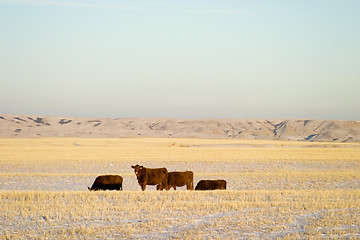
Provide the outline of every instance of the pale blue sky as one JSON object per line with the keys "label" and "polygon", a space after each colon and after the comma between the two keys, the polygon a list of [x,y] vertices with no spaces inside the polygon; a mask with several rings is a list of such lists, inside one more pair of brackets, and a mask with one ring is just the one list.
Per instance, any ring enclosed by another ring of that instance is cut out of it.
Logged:
{"label": "pale blue sky", "polygon": [[141,117],[198,118],[296,118],[360,120],[360,1],[356,0],[246,0],[230,0],[141,1],[79,0],[75,1],[41,0],[0,0],[0,113],[94,117]]}

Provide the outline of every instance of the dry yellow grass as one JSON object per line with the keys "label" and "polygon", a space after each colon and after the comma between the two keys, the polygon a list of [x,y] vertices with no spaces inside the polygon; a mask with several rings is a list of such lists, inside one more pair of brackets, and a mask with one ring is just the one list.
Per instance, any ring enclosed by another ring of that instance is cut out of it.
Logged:
{"label": "dry yellow grass", "polygon": [[233,191],[197,192],[193,191],[163,192],[142,192],[134,191],[89,193],[91,192],[28,192],[10,192],[4,191],[0,192],[2,215],[2,239],[41,238],[79,238],[83,239],[96,238],[144,238],[163,239],[170,238],[201,239],[208,238],[221,239],[245,237],[266,239],[281,238],[316,238],[327,237],[331,238],[342,237],[355,239],[359,237],[360,227],[358,221],[360,215],[359,190],[346,191],[342,190],[320,191],[316,190],[298,191],[267,191],[263,190],[241,191]]}
{"label": "dry yellow grass", "polygon": [[[228,239],[239,238],[262,239],[337,238],[356,239],[360,238],[360,149],[360,144],[347,144],[218,139],[172,139],[140,138],[128,139],[42,138],[26,139],[0,138],[0,209],[0,239],[34,239],[61,238],[96,239],[118,238],[137,239],[141,238],[156,239],[180,238],[185,239]],[[169,171],[182,170],[194,170],[194,184],[201,179],[224,178],[228,183],[228,190],[207,192],[183,191],[156,192],[152,186],[142,193],[130,166],[137,163],[150,167],[167,167]],[[119,174],[124,177],[124,192],[88,192],[87,188],[97,175],[107,173]]]}

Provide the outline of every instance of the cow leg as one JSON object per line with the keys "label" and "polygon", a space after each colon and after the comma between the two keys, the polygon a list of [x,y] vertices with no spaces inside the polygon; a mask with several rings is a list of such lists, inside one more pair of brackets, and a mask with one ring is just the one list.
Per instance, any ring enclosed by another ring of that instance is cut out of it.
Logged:
{"label": "cow leg", "polygon": [[145,191],[146,185],[146,183],[143,183],[141,186],[142,191]]}
{"label": "cow leg", "polygon": [[165,189],[168,191],[171,187],[172,186],[163,183],[159,183],[161,184],[157,185],[157,190],[161,190],[161,191]]}
{"label": "cow leg", "polygon": [[[175,192],[176,190],[176,185],[173,185],[173,188]],[[169,189],[170,189],[170,188],[169,187]]]}
{"label": "cow leg", "polygon": [[164,182],[163,180],[162,187],[162,189],[166,189],[168,191],[170,189],[170,185],[169,187],[168,183],[166,178]]}

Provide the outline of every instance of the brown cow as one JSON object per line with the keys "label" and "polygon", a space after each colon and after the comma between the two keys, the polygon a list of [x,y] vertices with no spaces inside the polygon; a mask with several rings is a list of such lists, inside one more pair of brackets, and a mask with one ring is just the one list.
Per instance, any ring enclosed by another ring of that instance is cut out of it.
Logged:
{"label": "brown cow", "polygon": [[[169,190],[172,186],[174,190],[176,190],[176,186],[181,187],[186,185],[187,190],[194,190],[193,183],[193,173],[192,171],[188,171],[182,172],[174,171],[176,172],[169,172],[168,175],[168,186]],[[159,189],[159,186],[157,186],[157,189]]]}
{"label": "brown cow", "polygon": [[122,190],[122,185],[123,179],[121,176],[117,175],[101,175],[103,176],[98,176],[95,180],[91,188],[89,187],[88,186],[89,191],[107,190]]}
{"label": "brown cow", "polygon": [[166,168],[146,168],[137,164],[137,165],[131,167],[133,168],[137,178],[139,184],[143,192],[145,189],[147,184],[148,185],[159,185],[159,187],[157,187],[157,190],[162,190],[164,189],[169,190],[167,182],[168,174],[168,172]]}
{"label": "brown cow", "polygon": [[221,189],[225,190],[226,188],[226,181],[224,180],[200,180],[195,188],[195,190],[212,190]]}

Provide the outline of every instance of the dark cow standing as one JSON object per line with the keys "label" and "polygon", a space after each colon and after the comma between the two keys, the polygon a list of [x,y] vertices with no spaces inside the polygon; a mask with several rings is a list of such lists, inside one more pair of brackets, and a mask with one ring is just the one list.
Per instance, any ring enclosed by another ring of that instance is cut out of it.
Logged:
{"label": "dark cow standing", "polygon": [[195,190],[214,190],[221,189],[225,190],[226,188],[226,181],[224,180],[200,180],[195,188]]}
{"label": "dark cow standing", "polygon": [[89,191],[106,190],[122,190],[122,185],[123,179],[121,176],[117,175],[101,175],[103,176],[98,176],[95,180],[91,188],[89,187],[88,186]]}
{"label": "dark cow standing", "polygon": [[169,189],[168,186],[167,182],[168,176],[168,172],[166,168],[148,168],[141,166],[137,164],[138,165],[132,166],[132,167],[137,178],[139,184],[143,192],[145,189],[147,184],[148,185],[158,185],[157,190]]}
{"label": "dark cow standing", "polygon": [[174,190],[176,190],[176,186],[181,187],[186,185],[187,190],[194,190],[193,181],[193,173],[192,171],[188,171],[182,172],[174,171],[176,172],[169,172],[168,175],[168,184],[169,190],[172,186]]}

